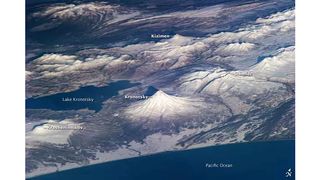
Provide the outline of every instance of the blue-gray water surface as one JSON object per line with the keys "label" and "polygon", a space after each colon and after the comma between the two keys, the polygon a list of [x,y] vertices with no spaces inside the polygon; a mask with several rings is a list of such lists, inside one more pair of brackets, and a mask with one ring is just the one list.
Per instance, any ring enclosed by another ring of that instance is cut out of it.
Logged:
{"label": "blue-gray water surface", "polygon": [[[295,155],[295,141],[291,140],[283,141],[258,142],[250,143],[243,143],[210,147],[181,151],[166,152],[153,155],[134,158],[110,162],[58,172],[32,178],[29,180],[275,180],[294,179]],[[232,164],[232,167],[207,167],[216,163],[219,166],[222,164]],[[288,176],[287,172],[291,172],[291,176]]]}
{"label": "blue-gray water surface", "polygon": [[[104,87],[87,86],[71,92],[64,93],[60,93],[52,95],[36,98],[28,98],[26,101],[26,109],[40,109],[63,110],[75,110],[87,108],[91,110],[99,111],[102,107],[102,103],[106,100],[119,94],[117,93],[121,90],[127,89],[140,84],[138,83],[129,83],[131,81],[123,80],[121,81],[113,82]],[[73,98],[92,98],[94,101],[73,101]],[[65,101],[68,97],[71,101]]]}

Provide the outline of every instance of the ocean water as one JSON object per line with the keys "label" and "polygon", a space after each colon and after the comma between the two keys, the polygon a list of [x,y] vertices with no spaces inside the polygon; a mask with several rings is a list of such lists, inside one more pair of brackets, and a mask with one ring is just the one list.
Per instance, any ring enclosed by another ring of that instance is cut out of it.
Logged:
{"label": "ocean water", "polygon": [[[99,111],[102,107],[102,103],[106,100],[119,94],[117,93],[121,90],[127,89],[140,84],[138,83],[129,83],[131,81],[123,80],[121,81],[113,82],[104,87],[87,86],[71,92],[64,93],[60,93],[52,95],[36,98],[28,98],[26,101],[26,109],[40,109],[63,110],[75,110],[87,108],[91,110]],[[86,101],[88,102],[80,101],[72,101],[68,102],[61,100],[64,98],[92,98],[93,100],[92,102]]]}
{"label": "ocean water", "polygon": [[[283,141],[258,142],[248,143],[242,143],[208,147],[195,149],[191,150],[166,152],[152,155],[122,160],[110,162],[68,170],[31,178],[30,180],[277,180],[294,179],[295,155],[295,141],[291,140]],[[291,176],[286,175],[290,172]],[[214,164],[218,165],[215,168]]]}

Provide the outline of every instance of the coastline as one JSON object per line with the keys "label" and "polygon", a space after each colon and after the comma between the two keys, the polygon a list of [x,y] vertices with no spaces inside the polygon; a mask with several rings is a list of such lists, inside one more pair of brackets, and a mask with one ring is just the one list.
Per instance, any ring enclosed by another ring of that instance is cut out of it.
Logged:
{"label": "coastline", "polygon": [[[128,160],[135,159],[143,157],[151,157],[155,155],[160,155],[169,153],[182,152],[188,152],[198,150],[203,150],[209,148],[219,148],[229,146],[249,144],[267,143],[280,142],[284,142],[289,141],[295,143],[295,139],[283,139],[281,140],[276,140],[260,141],[240,142],[230,143],[226,144],[210,145],[198,147],[194,147],[186,149],[176,149],[159,152],[151,153],[147,154],[143,154],[135,156],[131,156],[126,158],[122,158],[106,161],[102,161],[98,160],[94,161],[90,161],[90,164],[82,166],[74,163],[67,164],[63,166],[55,168],[54,167],[50,168],[44,168],[47,169],[51,169],[49,170],[50,171],[46,170],[48,172],[43,173],[44,172],[42,168],[39,168],[35,171],[39,171],[38,170],[44,174],[33,173],[35,174],[30,176],[29,177],[26,173],[26,179],[28,179],[32,180],[33,178],[37,178],[39,177],[66,171],[70,170],[74,170],[87,167],[98,165],[107,164],[113,162],[119,162],[124,160]],[[105,153],[100,153],[106,156],[110,156],[109,152]]]}

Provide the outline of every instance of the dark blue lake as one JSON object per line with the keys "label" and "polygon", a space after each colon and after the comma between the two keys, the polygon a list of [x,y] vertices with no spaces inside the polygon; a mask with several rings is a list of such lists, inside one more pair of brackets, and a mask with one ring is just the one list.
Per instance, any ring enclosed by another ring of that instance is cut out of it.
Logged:
{"label": "dark blue lake", "polygon": [[102,103],[106,100],[114,96],[118,95],[118,91],[126,89],[140,84],[138,83],[132,83],[126,80],[121,81],[113,82],[106,86],[102,87],[89,86],[83,87],[75,91],[64,93],[60,93],[52,95],[36,98],[30,98],[26,100],[26,109],[41,109],[62,110],[75,110],[87,108],[91,110],[99,111],[102,107]]}
{"label": "dark blue lake", "polygon": [[[51,174],[31,178],[30,180],[275,180],[294,179],[295,155],[295,141],[290,140],[284,141],[259,142],[249,143],[245,143],[217,146],[196,149],[184,151],[168,152],[147,156],[128,159],[110,162],[58,172]],[[232,167],[213,167],[209,168],[205,165],[214,163],[232,164]],[[286,172],[291,169],[291,177],[286,177]]]}

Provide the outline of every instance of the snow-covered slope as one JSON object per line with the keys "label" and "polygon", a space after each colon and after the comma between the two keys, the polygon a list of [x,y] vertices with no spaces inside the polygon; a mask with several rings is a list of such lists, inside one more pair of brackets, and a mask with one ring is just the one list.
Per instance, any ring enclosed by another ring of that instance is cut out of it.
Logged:
{"label": "snow-covered slope", "polygon": [[164,119],[181,115],[186,115],[191,113],[195,111],[203,105],[200,100],[183,97],[178,97],[167,94],[159,89],[154,95],[143,101],[140,101],[128,107],[125,112],[130,118],[135,120],[144,119],[152,119],[157,120]]}
{"label": "snow-covered slope", "polygon": [[[251,109],[258,106],[259,103],[264,106],[271,107],[277,106],[281,102],[285,101],[293,95],[287,90],[286,85],[279,82],[270,81],[274,75],[273,74],[280,74],[284,71],[283,81],[291,81],[285,79],[286,73],[292,71],[291,67],[282,67],[281,64],[287,64],[289,63],[281,62],[273,63],[268,61],[262,63],[265,65],[258,65],[249,70],[237,71],[229,71],[218,68],[216,69],[194,72],[181,77],[179,82],[178,89],[180,92],[185,94],[190,93],[196,93],[214,96],[219,96],[227,106],[229,106],[234,114],[242,114],[247,112]],[[268,75],[272,73],[272,76],[269,79]],[[280,69],[281,71],[276,71]]]}
{"label": "snow-covered slope", "polygon": [[54,120],[49,120],[41,125],[37,126],[33,129],[30,130],[26,132],[26,139],[28,143],[27,142],[28,147],[33,145],[38,143],[36,142],[41,142],[57,144],[68,144],[68,140],[72,133],[78,130],[82,130],[83,129],[82,124],[77,123],[70,119],[66,119],[64,120],[59,122]]}
{"label": "snow-covered slope", "polygon": [[292,46],[291,47],[283,48],[279,50],[276,54],[270,57],[264,58],[261,62],[254,66],[250,69],[254,76],[261,79],[268,79],[273,81],[277,81],[287,83],[294,83],[295,77],[295,48],[296,47]]}

